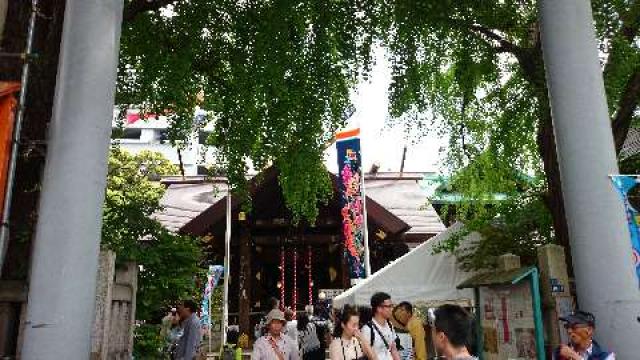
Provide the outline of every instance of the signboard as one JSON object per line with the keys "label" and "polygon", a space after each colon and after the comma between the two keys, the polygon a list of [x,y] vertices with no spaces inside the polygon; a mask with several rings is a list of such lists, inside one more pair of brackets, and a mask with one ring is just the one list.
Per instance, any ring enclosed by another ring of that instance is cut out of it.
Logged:
{"label": "signboard", "polygon": [[484,287],[480,288],[480,304],[482,317],[481,321],[482,325],[483,339],[484,359],[489,360],[508,359],[531,360],[537,359],[535,326],[531,291],[528,281],[508,286]]}
{"label": "signboard", "polygon": [[327,300],[331,300],[343,293],[346,290],[342,289],[319,289],[319,293],[324,293],[326,297],[324,298]]}

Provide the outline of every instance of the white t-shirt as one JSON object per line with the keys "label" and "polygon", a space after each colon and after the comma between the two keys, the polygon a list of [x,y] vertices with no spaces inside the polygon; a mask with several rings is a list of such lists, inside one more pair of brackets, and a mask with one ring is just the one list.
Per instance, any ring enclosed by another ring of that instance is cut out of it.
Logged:
{"label": "white t-shirt", "polygon": [[402,360],[413,360],[414,358],[413,344],[413,340],[410,334],[405,332],[397,332],[398,339],[400,340],[400,344],[404,350],[398,352]]}
{"label": "white t-shirt", "polygon": [[[372,348],[373,352],[377,354],[378,360],[392,360],[392,356],[390,350],[387,345],[390,347],[394,345],[396,336],[395,331],[386,322],[382,325],[377,323],[373,318],[372,323],[377,329],[377,330],[368,324],[364,325],[361,330],[363,341],[365,341],[369,344],[371,344],[372,331],[376,334],[372,336],[374,340]],[[386,341],[387,346],[382,338],[383,336]]]}
{"label": "white t-shirt", "polygon": [[293,320],[288,322],[287,323],[284,330],[284,334],[290,338],[293,342],[296,349],[299,349],[298,344],[298,335],[297,324],[297,320]]}

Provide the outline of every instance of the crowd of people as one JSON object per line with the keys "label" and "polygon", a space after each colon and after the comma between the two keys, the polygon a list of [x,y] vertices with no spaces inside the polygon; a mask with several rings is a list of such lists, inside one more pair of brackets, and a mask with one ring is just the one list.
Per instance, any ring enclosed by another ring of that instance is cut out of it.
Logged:
{"label": "crowd of people", "polygon": [[[314,309],[308,306],[303,313],[294,320],[294,313],[288,309],[283,312],[275,304],[262,323],[266,331],[259,336],[253,347],[252,360],[316,360],[325,359],[327,347],[330,360],[407,360],[412,359],[427,360],[426,338],[423,323],[413,313],[413,308],[410,303],[404,302],[394,305],[390,296],[383,292],[372,295],[370,310],[347,306],[342,309],[336,309],[329,320],[314,316]],[[467,360],[478,359],[472,355],[473,319],[465,309],[455,305],[444,305],[436,310],[434,319],[435,335],[433,341],[436,352],[446,359]],[[409,338],[403,342],[394,323],[400,326]],[[333,332],[327,337],[328,332],[321,330],[332,328]]]}
{"label": "crowd of people", "polygon": [[[321,307],[306,306],[304,313],[297,315],[290,309],[281,310],[279,302],[273,298],[271,302],[271,309],[258,326],[252,354],[252,360],[325,360],[327,352],[330,360],[427,360],[428,352],[426,341],[425,324],[422,319],[415,315],[412,304],[404,302],[395,305],[388,294],[380,292],[372,296],[369,308],[358,308],[347,305],[341,309],[335,309],[329,314]],[[465,309],[457,305],[445,304],[429,313],[428,326],[432,329],[430,342],[435,358],[451,360],[476,360],[475,323],[472,315]],[[185,301],[163,318],[162,335],[168,342],[167,352],[171,354],[171,359],[182,360],[193,360],[197,356],[201,340],[200,322],[196,314],[196,304],[192,301]],[[585,360],[590,359],[615,360],[615,354],[606,351],[594,339],[595,317],[588,312],[578,311],[562,318],[570,341],[556,349],[552,355],[552,360]],[[237,351],[228,358],[238,360],[242,359],[242,351]]]}

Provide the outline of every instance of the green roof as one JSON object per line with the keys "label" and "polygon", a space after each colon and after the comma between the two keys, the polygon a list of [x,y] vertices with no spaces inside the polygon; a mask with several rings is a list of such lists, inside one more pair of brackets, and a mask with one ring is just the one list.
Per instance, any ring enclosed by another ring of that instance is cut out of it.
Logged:
{"label": "green roof", "polygon": [[527,267],[525,268],[521,268],[505,271],[494,271],[476,275],[465,281],[457,286],[458,289],[473,288],[481,287],[485,286],[506,285],[516,284],[537,271],[536,267]]}

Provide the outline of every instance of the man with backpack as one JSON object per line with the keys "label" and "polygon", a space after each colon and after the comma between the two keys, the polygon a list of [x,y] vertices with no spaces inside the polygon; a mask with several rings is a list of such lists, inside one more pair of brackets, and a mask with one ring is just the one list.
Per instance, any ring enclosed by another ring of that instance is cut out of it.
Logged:
{"label": "man with backpack", "polygon": [[376,353],[378,360],[400,360],[399,350],[397,344],[399,339],[390,321],[392,314],[393,306],[390,295],[380,292],[373,295],[371,299],[371,308],[373,315],[372,320],[364,325],[361,330],[362,336],[364,341],[368,341],[372,348],[374,353]]}

